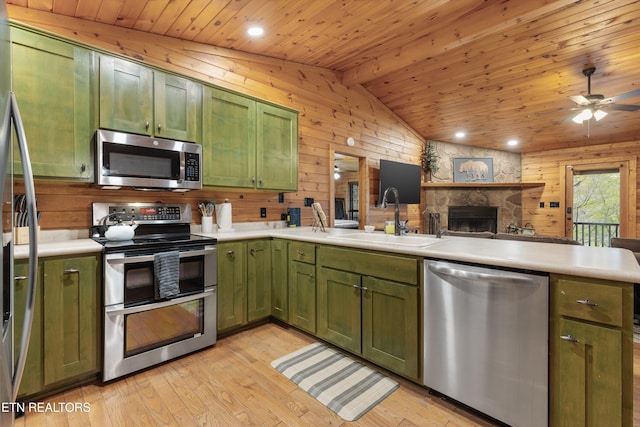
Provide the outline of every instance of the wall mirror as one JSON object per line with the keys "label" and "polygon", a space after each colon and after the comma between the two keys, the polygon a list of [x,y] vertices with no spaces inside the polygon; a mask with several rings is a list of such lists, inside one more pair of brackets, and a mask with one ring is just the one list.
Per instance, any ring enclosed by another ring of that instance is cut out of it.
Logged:
{"label": "wall mirror", "polygon": [[367,188],[367,175],[366,158],[349,154],[333,152],[331,170],[331,195],[330,200],[331,218],[330,222],[334,228],[362,229],[366,223],[367,214],[366,210]]}

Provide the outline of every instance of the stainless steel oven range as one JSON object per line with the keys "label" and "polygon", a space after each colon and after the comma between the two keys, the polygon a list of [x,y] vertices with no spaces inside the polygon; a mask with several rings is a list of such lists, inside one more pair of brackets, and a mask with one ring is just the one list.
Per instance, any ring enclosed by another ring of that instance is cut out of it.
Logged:
{"label": "stainless steel oven range", "polygon": [[[104,311],[103,381],[108,381],[214,344],[216,340],[216,290],[217,270],[216,239],[190,235],[191,209],[188,204],[93,203],[93,239],[103,244]],[[107,233],[108,240],[105,236],[105,229],[110,225],[114,227],[125,227],[117,233]],[[135,228],[133,239],[122,240],[131,230],[126,227]]]}

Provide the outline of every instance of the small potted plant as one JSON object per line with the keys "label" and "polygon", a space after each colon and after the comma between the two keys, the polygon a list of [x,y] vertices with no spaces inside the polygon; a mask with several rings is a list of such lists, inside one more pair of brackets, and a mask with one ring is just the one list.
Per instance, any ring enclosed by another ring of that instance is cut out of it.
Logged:
{"label": "small potted plant", "polygon": [[424,171],[425,175],[425,181],[430,183],[432,177],[439,169],[438,162],[440,157],[437,153],[435,144],[431,141],[427,140],[424,143],[422,150],[421,157],[422,170]]}

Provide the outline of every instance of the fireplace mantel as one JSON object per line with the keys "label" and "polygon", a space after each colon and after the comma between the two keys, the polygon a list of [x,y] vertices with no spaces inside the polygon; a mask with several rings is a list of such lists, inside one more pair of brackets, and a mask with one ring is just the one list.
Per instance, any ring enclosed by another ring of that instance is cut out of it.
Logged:
{"label": "fireplace mantel", "polygon": [[421,182],[421,188],[518,188],[526,188],[541,187],[545,186],[545,182],[527,182],[505,183],[457,183],[435,182]]}

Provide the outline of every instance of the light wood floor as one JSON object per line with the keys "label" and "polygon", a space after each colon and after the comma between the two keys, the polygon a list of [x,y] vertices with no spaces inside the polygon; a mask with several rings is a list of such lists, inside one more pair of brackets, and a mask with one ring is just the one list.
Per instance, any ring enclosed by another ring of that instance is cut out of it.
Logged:
{"label": "light wood floor", "polygon": [[[429,394],[425,389],[398,377],[401,387],[357,421],[350,423],[344,421],[272,368],[269,362],[314,341],[311,337],[275,324],[268,324],[219,340],[215,347],[181,358],[104,386],[89,385],[47,399],[43,403],[52,405],[48,408],[59,410],[61,404],[88,404],[90,412],[28,412],[16,421],[17,427],[48,426],[181,426],[319,426],[338,425],[369,426],[488,426],[492,424],[461,408]],[[640,425],[640,344],[636,344],[634,350],[634,425]]]}

